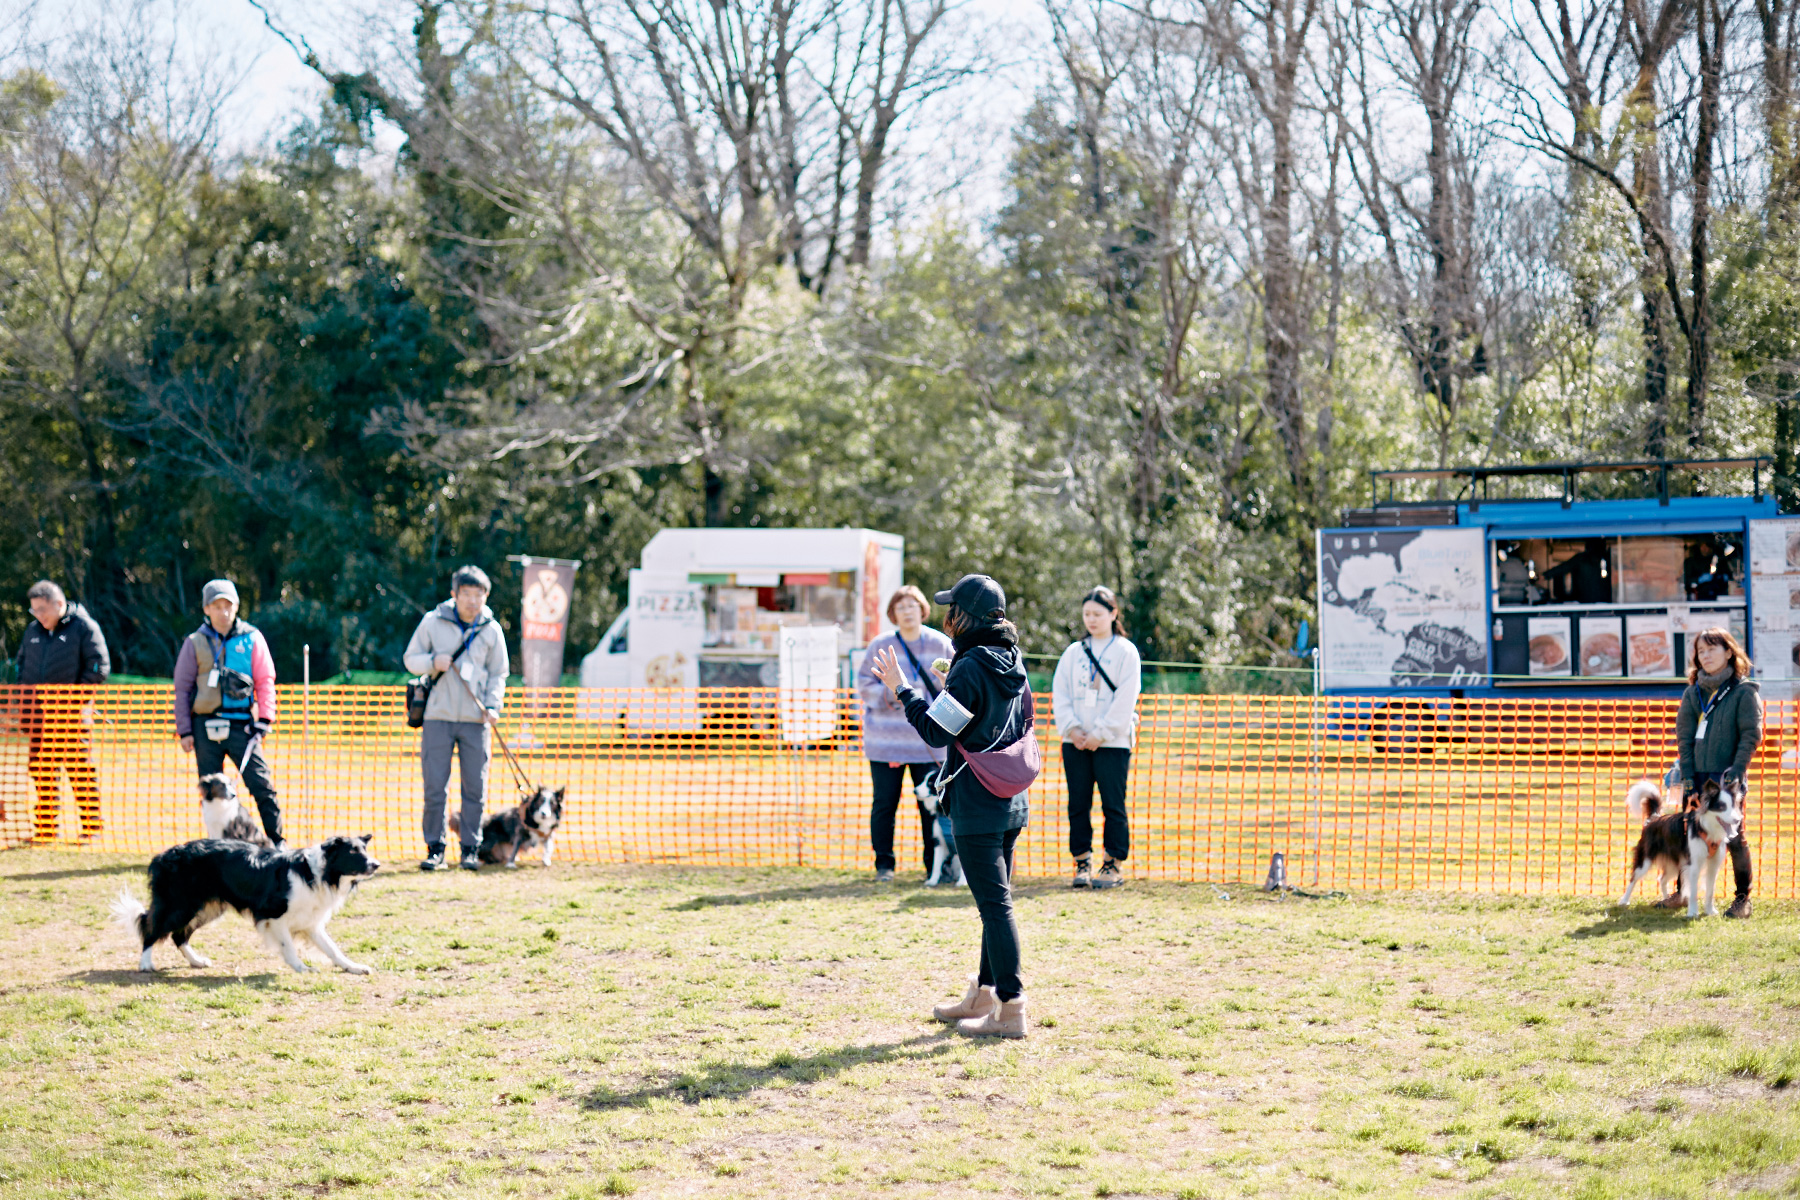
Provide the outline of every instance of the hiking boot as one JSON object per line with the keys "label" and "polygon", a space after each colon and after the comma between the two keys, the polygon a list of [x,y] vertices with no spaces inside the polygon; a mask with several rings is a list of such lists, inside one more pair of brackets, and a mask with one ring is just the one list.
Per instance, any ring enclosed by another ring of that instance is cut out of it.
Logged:
{"label": "hiking boot", "polygon": [[1092,887],[1091,858],[1083,857],[1075,860],[1075,873],[1070,885],[1072,889],[1084,889]]}
{"label": "hiking boot", "polygon": [[463,869],[471,871],[479,871],[482,865],[476,849],[471,847],[463,850],[460,865]]}
{"label": "hiking boot", "polygon": [[960,1001],[933,1006],[933,1015],[938,1021],[957,1022],[966,1018],[979,1018],[989,1015],[1000,1006],[993,988],[980,985],[978,976],[969,976],[966,992]]}
{"label": "hiking boot", "polygon": [[1678,890],[1669,896],[1652,904],[1653,908],[1670,910],[1677,909],[1684,909],[1686,905],[1685,896]]}
{"label": "hiking boot", "polygon": [[876,868],[875,879],[877,883],[892,882],[895,877],[895,872],[894,868],[888,867]]}
{"label": "hiking boot", "polygon": [[1125,883],[1119,861],[1109,857],[1104,862],[1099,871],[1094,875],[1091,886],[1096,889],[1108,889],[1121,886]]}
{"label": "hiking boot", "polygon": [[999,1004],[996,1011],[985,1016],[960,1020],[958,1024],[959,1033],[969,1036],[987,1036],[1017,1039],[1027,1037],[1026,1002],[1023,995]]}
{"label": "hiking boot", "polygon": [[428,847],[428,854],[419,864],[421,871],[441,871],[446,869],[444,848],[440,845],[433,845]]}
{"label": "hiking boot", "polygon": [[1749,919],[1753,913],[1750,899],[1747,895],[1737,897],[1723,915],[1728,919]]}

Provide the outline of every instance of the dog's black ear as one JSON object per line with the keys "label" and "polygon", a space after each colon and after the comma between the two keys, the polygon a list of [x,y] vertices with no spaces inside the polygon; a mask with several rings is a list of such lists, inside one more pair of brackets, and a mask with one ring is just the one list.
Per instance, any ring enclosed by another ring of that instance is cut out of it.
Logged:
{"label": "dog's black ear", "polygon": [[565,787],[558,788],[554,794],[556,798],[559,802],[563,800],[566,792],[566,784]]}
{"label": "dog's black ear", "polygon": [[356,840],[366,847],[371,843],[374,835],[370,832],[359,836]]}

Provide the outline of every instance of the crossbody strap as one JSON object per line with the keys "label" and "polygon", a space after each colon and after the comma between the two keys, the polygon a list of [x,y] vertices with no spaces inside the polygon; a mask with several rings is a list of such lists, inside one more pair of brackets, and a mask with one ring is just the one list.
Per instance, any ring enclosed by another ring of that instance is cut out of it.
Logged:
{"label": "crossbody strap", "polygon": [[924,668],[920,664],[917,658],[906,643],[904,636],[896,632],[895,637],[901,648],[906,655],[921,682],[926,689],[930,698],[935,700],[938,693],[937,689],[932,683]]}
{"label": "crossbody strap", "polygon": [[1095,671],[1114,693],[1118,691],[1117,687],[1106,672],[1093,652],[1090,645],[1090,639],[1084,639],[1081,643],[1083,650]]}

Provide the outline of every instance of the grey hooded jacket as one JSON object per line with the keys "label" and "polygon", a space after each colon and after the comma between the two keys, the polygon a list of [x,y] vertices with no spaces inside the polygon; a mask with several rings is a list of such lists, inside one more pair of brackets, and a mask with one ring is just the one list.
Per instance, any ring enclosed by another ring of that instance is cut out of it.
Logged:
{"label": "grey hooded jacket", "polygon": [[1691,684],[1682,697],[1677,716],[1677,742],[1683,780],[1694,780],[1698,774],[1725,773],[1744,776],[1763,733],[1763,706],[1757,681],[1734,678],[1708,715],[1705,737],[1696,737],[1696,731],[1710,693],[1698,684]]}
{"label": "grey hooded jacket", "polygon": [[[422,619],[409,642],[403,659],[407,672],[427,677],[436,674],[433,663],[436,654],[454,655],[467,635],[473,634],[468,649],[456,660],[455,671],[469,683],[468,689],[449,677],[439,677],[433,687],[425,712],[425,720],[461,722],[481,722],[484,708],[498,714],[502,708],[510,664],[504,636],[487,605],[483,607],[475,625],[461,626],[453,601],[446,601]],[[470,695],[470,690],[480,701],[478,706]]]}

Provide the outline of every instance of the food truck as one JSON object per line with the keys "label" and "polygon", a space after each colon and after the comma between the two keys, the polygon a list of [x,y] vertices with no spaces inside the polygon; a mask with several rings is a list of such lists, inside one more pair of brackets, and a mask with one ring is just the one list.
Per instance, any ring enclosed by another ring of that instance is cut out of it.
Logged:
{"label": "food truck", "polygon": [[628,603],[581,664],[581,686],[586,689],[833,688],[850,684],[853,654],[890,626],[884,611],[888,597],[903,584],[904,540],[900,535],[865,529],[698,528],[660,530],[641,551],[640,567],[630,571]]}
{"label": "food truck", "polygon": [[[1343,526],[1318,532],[1319,683],[1325,694],[1361,696],[1678,695],[1685,682],[1690,638],[1715,625],[1731,630],[1752,656],[1766,699],[1791,699],[1800,676],[1800,518],[1780,515],[1774,497],[1763,490],[1771,460],[1758,457],[1371,472],[1371,505],[1345,512]],[[1456,493],[1450,500],[1395,500],[1395,483],[1424,480]],[[1695,495],[1671,495],[1671,475],[1693,477]],[[1536,478],[1538,495],[1518,497],[1502,493]],[[1544,496],[1543,478],[1561,482],[1558,495]]]}

